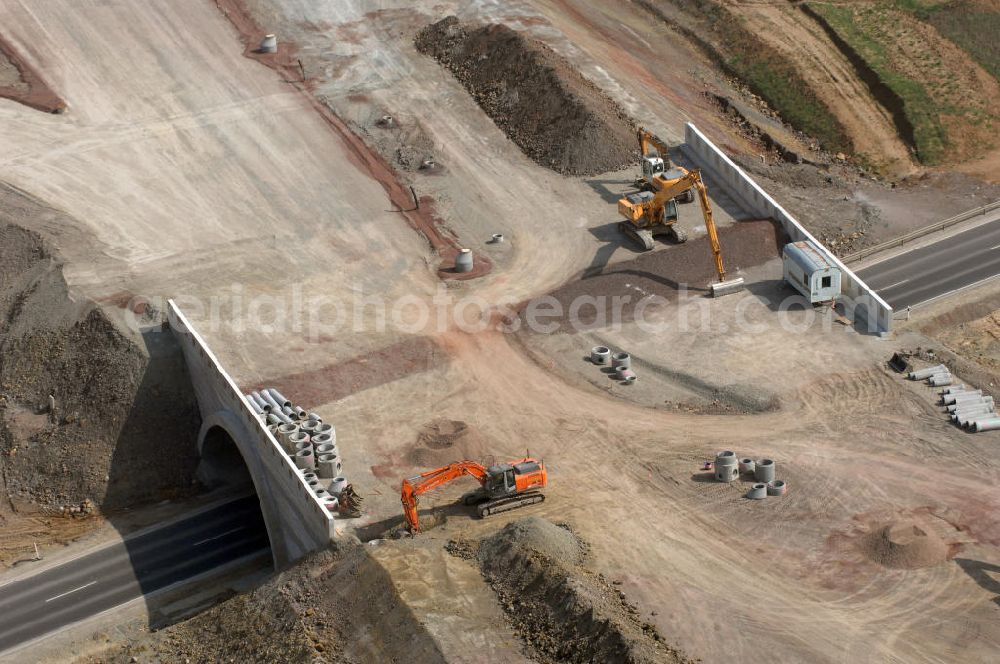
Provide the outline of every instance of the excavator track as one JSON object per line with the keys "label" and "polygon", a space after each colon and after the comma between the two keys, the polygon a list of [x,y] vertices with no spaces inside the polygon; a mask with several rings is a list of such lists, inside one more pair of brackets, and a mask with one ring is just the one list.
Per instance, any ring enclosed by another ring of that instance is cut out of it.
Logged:
{"label": "excavator track", "polygon": [[533,504],[539,504],[545,500],[544,494],[535,492],[507,497],[494,500],[481,504],[477,508],[477,514],[482,518]]}
{"label": "excavator track", "polygon": [[654,246],[654,239],[652,234],[649,230],[636,228],[634,225],[627,221],[623,221],[618,224],[621,232],[633,240],[641,246],[644,251],[652,250]]}

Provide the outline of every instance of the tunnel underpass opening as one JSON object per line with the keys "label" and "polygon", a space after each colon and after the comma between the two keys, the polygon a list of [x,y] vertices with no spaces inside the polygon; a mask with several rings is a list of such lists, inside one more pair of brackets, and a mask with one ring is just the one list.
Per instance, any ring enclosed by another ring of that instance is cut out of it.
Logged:
{"label": "tunnel underpass opening", "polygon": [[[202,453],[196,475],[198,480],[217,498],[209,506],[138,537],[124,541],[136,583],[146,599],[151,619],[158,614],[161,624],[164,619],[164,602],[152,600],[147,596],[151,593],[199,577],[197,591],[201,594],[218,585],[220,599],[233,593],[225,588],[242,569],[273,571],[273,561],[270,539],[257,493],[250,471],[235,441],[223,427],[215,426],[207,432],[202,445]],[[195,592],[191,589],[179,588],[175,594]]]}

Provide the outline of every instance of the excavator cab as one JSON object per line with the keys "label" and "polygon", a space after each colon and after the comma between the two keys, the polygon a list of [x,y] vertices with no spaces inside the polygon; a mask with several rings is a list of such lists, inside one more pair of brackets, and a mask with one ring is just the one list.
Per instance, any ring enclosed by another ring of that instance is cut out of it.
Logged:
{"label": "excavator cab", "polygon": [[487,480],[485,484],[485,488],[489,498],[496,498],[514,494],[517,490],[514,467],[509,464],[501,464],[492,466],[487,469]]}
{"label": "excavator cab", "polygon": [[644,156],[642,162],[642,178],[647,186],[652,186],[653,179],[656,175],[664,172],[665,168],[664,160],[662,158],[653,156]]}

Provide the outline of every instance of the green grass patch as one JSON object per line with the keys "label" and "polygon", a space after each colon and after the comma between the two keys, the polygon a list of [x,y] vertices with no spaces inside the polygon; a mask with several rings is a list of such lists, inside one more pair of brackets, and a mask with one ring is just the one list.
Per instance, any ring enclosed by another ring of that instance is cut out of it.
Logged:
{"label": "green grass patch", "polygon": [[[890,59],[886,49],[892,48],[891,44],[884,44],[865,30],[865,20],[860,20],[851,7],[818,3],[809,3],[809,7],[827,22],[830,27],[864,62],[878,78],[899,100],[902,105],[902,111],[912,128],[912,142],[920,161],[927,164],[938,163],[943,159],[947,148],[947,135],[939,120],[939,111],[922,83],[897,72],[890,65]],[[928,72],[928,76],[939,75],[935,72]],[[880,20],[873,16],[872,20]]]}
{"label": "green grass patch", "polygon": [[842,125],[800,76],[793,63],[781,53],[761,40],[745,26],[743,20],[716,3],[705,0],[672,0],[673,4],[685,11],[695,13],[704,26],[690,27],[675,25],[693,39],[730,75],[740,80],[755,94],[760,97],[787,122],[798,130],[813,137],[827,150],[852,152],[851,142]]}
{"label": "green grass patch", "polygon": [[949,7],[933,13],[928,20],[941,34],[961,48],[975,61],[999,81],[1000,79],[1000,13],[992,12],[968,12],[956,7]]}

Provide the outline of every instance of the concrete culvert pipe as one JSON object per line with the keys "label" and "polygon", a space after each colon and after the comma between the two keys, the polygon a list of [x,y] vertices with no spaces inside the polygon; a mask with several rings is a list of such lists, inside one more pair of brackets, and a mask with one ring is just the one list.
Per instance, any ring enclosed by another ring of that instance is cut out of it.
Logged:
{"label": "concrete culvert pipe", "polygon": [[310,435],[313,435],[319,423],[312,420],[307,420],[299,423],[301,431]]}
{"label": "concrete culvert pipe", "polygon": [[277,403],[273,397],[266,391],[260,393],[261,397],[268,406],[270,412],[278,414],[283,412],[281,404]]}
{"label": "concrete culvert pipe", "polygon": [[992,417],[981,420],[977,420],[973,423],[972,430],[978,432],[1000,429],[1000,417]]}
{"label": "concrete culvert pipe", "polygon": [[762,483],[755,483],[747,494],[747,498],[754,500],[763,500],[768,494],[768,488],[766,484]]}
{"label": "concrete culvert pipe", "polygon": [[265,411],[253,397],[249,394],[245,395],[245,399],[248,404],[254,412],[258,415],[264,415]]}
{"label": "concrete culvert pipe", "polygon": [[301,449],[307,446],[311,447],[310,443],[310,439],[308,435],[301,431],[297,431],[288,435],[289,445],[294,446],[295,449]]}
{"label": "concrete culvert pipe", "polygon": [[306,483],[310,490],[315,491],[320,488],[322,488],[321,479],[315,478],[313,479],[306,480]]}
{"label": "concrete culvert pipe", "polygon": [[266,418],[266,422],[270,425],[279,425],[284,422],[275,414],[269,413]]}
{"label": "concrete culvert pipe", "polygon": [[775,480],[767,484],[767,494],[770,496],[783,496],[787,489],[787,485],[785,481],[781,480]]}
{"label": "concrete culvert pipe", "polygon": [[278,425],[277,432],[279,441],[286,452],[293,452],[295,448],[295,444],[290,439],[291,435],[298,432],[298,425],[291,423]]}
{"label": "concrete culvert pipe", "polygon": [[293,405],[291,401],[282,395],[279,391],[274,388],[268,388],[267,391],[275,401],[283,407],[292,407]]}
{"label": "concrete culvert pipe", "polygon": [[618,367],[616,370],[616,374],[619,380],[630,382],[635,381],[636,375],[631,369],[624,367]]}
{"label": "concrete culvert pipe", "polygon": [[300,407],[292,405],[292,408],[295,412],[298,419],[301,420],[307,420],[307,414],[305,410]]}
{"label": "concrete culvert pipe", "polygon": [[324,499],[323,504],[327,511],[331,513],[335,513],[339,512],[339,501],[335,496],[329,495]]}
{"label": "concrete culvert pipe", "polygon": [[756,462],[755,467],[754,476],[757,482],[767,483],[773,481],[775,476],[775,462],[770,459],[761,459]]}
{"label": "concrete culvert pipe", "polygon": [[329,437],[321,439],[321,442],[330,442],[336,444],[336,433],[335,428],[332,424],[324,423],[318,423],[314,430],[314,437],[322,436]]}
{"label": "concrete culvert pipe", "polygon": [[318,445],[327,444],[335,444],[335,439],[332,434],[328,432],[322,433],[318,432],[318,429],[315,429],[312,434],[312,438],[314,442]]}
{"label": "concrete culvert pipe", "polygon": [[338,457],[330,454],[322,454],[317,457],[316,467],[319,477],[326,479],[331,479],[337,476],[340,470],[337,466]]}
{"label": "concrete culvert pipe", "polygon": [[984,407],[991,409],[995,406],[994,405],[992,398],[988,397],[978,401],[965,402],[953,405],[948,407],[949,412],[953,414],[958,414],[962,412]]}
{"label": "concrete culvert pipe", "polygon": [[727,450],[717,453],[714,465],[714,476],[716,481],[725,482],[731,482],[738,478],[738,460],[735,453]]}
{"label": "concrete culvert pipe", "polygon": [[315,459],[312,450],[308,448],[304,449],[301,449],[296,452],[294,457],[294,461],[297,467],[305,469],[313,469],[315,466]]}
{"label": "concrete culvert pipe", "polygon": [[989,410],[991,411],[982,412],[974,414],[970,414],[959,416],[957,424],[964,428],[972,429],[976,422],[997,417],[996,411]]}
{"label": "concrete culvert pipe", "polygon": [[298,417],[294,410],[290,407],[284,407],[281,409],[285,416],[288,417],[290,421],[298,421]]}
{"label": "concrete culvert pipe", "polygon": [[276,53],[278,49],[276,35],[267,33],[260,43],[259,52],[264,53]]}
{"label": "concrete culvert pipe", "polygon": [[467,249],[461,249],[455,258],[454,268],[456,272],[463,273],[467,273],[472,271],[474,266],[474,259],[471,250]]}
{"label": "concrete culvert pipe", "polygon": [[929,380],[929,384],[933,387],[938,387],[948,385],[952,382],[952,378],[950,374],[945,375],[938,375],[932,376]]}
{"label": "concrete culvert pipe", "polygon": [[983,404],[981,404],[975,407],[957,411],[950,416],[953,422],[959,423],[963,426],[966,426],[965,421],[985,414],[994,412],[994,407]]}
{"label": "concrete culvert pipe", "polygon": [[303,479],[307,482],[311,480],[318,480],[318,475],[314,472],[312,472],[305,470],[300,469],[303,475]]}
{"label": "concrete culvert pipe", "polygon": [[972,391],[966,391],[945,395],[942,401],[946,404],[952,404],[958,401],[977,397],[982,395],[982,391],[979,389]]}
{"label": "concrete culvert pipe", "polygon": [[326,454],[336,454],[336,446],[331,443],[316,444],[313,438],[313,444],[314,450],[317,455]]}
{"label": "concrete culvert pipe", "polygon": [[591,351],[591,362],[597,365],[609,365],[611,352],[609,348],[602,346],[594,346]]}
{"label": "concrete culvert pipe", "polygon": [[947,388],[941,392],[942,395],[946,395],[959,393],[967,391],[969,389],[963,384],[952,386]]}
{"label": "concrete culvert pipe", "polygon": [[259,392],[255,391],[251,393],[251,397],[264,412],[270,413],[272,409],[271,404],[267,402]]}
{"label": "concrete culvert pipe", "polygon": [[328,491],[321,486],[314,490],[315,495],[321,499],[326,497],[330,495]]}
{"label": "concrete culvert pipe", "polygon": [[939,373],[948,369],[943,363],[935,366],[911,372],[908,376],[911,380],[922,380],[927,378],[936,373]]}
{"label": "concrete culvert pipe", "polygon": [[946,412],[953,414],[963,409],[970,408],[986,404],[985,400],[981,398],[978,399],[962,402],[946,406]]}
{"label": "concrete culvert pipe", "polygon": [[753,459],[748,458],[740,459],[739,465],[739,469],[740,473],[747,473],[752,474],[755,469],[755,463]]}
{"label": "concrete culvert pipe", "polygon": [[637,377],[634,373],[630,373],[624,377],[622,382],[626,385],[631,385],[635,383],[637,379]]}
{"label": "concrete culvert pipe", "polygon": [[982,396],[971,399],[963,400],[950,405],[946,406],[946,410],[951,413],[959,411],[963,409],[983,405],[994,406],[994,401],[992,397],[980,397]]}
{"label": "concrete culvert pipe", "polygon": [[612,355],[612,366],[617,369],[628,369],[631,365],[631,358],[629,353],[625,352],[619,352]]}
{"label": "concrete culvert pipe", "polygon": [[494,233],[491,238],[490,242],[494,244],[499,244],[504,242],[504,235],[500,233]]}
{"label": "concrete culvert pipe", "polygon": [[307,419],[311,421],[322,422],[323,422],[322,418],[317,414],[313,412],[310,412]]}
{"label": "concrete culvert pipe", "polygon": [[337,476],[332,481],[329,488],[329,492],[337,497],[342,492],[347,485],[347,479],[342,476]]}

